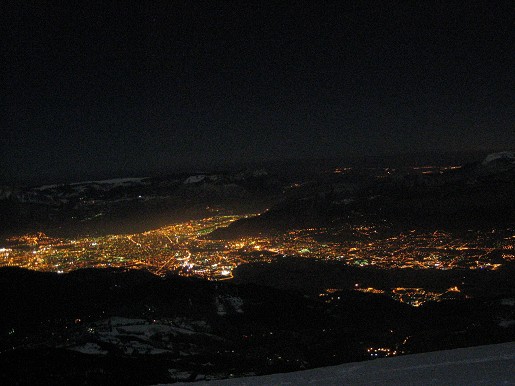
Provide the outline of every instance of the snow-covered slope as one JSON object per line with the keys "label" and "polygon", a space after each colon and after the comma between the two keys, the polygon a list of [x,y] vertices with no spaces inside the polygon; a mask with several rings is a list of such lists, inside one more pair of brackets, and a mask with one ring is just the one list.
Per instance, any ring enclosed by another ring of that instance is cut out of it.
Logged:
{"label": "snow-covered slope", "polygon": [[489,164],[495,161],[502,160],[506,162],[513,163],[515,163],[515,152],[511,151],[505,151],[501,152],[489,154],[483,161],[482,164],[485,165]]}
{"label": "snow-covered slope", "polygon": [[143,180],[147,179],[149,177],[143,177],[139,178],[119,178],[103,180],[89,181],[84,181],[67,184],[63,184],[45,185],[35,188],[34,190],[44,191],[61,187],[68,185],[70,187],[74,187],[71,189],[75,189],[84,190],[88,186],[94,186],[101,187],[105,190],[110,190],[114,188],[120,187],[124,187],[143,184]]}
{"label": "snow-covered slope", "polygon": [[218,380],[214,382],[197,382],[193,385],[244,385],[248,386],[283,385],[396,385],[515,385],[515,342],[500,344],[434,352],[346,364],[297,372],[223,380]]}

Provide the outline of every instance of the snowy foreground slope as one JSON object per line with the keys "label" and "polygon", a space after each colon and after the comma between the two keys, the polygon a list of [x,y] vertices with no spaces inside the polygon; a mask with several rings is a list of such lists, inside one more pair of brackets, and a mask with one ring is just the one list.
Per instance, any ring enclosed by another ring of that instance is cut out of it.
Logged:
{"label": "snowy foreground slope", "polygon": [[297,372],[205,382],[195,382],[194,385],[246,385],[250,386],[279,385],[409,385],[515,385],[515,342],[500,344],[434,352],[346,364]]}

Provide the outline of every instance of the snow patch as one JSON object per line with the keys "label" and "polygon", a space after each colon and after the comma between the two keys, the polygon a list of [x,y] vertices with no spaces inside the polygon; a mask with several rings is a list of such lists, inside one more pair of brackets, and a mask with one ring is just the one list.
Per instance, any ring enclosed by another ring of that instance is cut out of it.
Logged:
{"label": "snow patch", "polygon": [[482,165],[486,165],[494,161],[500,160],[504,160],[513,163],[515,163],[515,152],[509,151],[504,151],[502,152],[494,153],[490,154],[483,160]]}
{"label": "snow patch", "polygon": [[217,314],[220,316],[225,316],[227,313],[226,307],[224,305],[219,296],[218,295],[215,299],[215,305],[217,309]]}
{"label": "snow patch", "polygon": [[110,322],[112,326],[134,325],[144,324],[148,323],[143,319],[134,319],[122,317],[114,316],[110,318]]}
{"label": "snow patch", "polygon": [[108,353],[108,351],[104,350],[102,350],[100,346],[95,343],[89,342],[84,344],[70,348],[70,350],[92,355],[104,355]]}
{"label": "snow patch", "polygon": [[217,315],[224,316],[228,313],[228,309],[238,313],[244,313],[242,308],[243,304],[243,300],[239,297],[226,295],[224,296],[217,296],[215,299],[215,305],[217,309]]}
{"label": "snow patch", "polygon": [[192,184],[201,182],[207,177],[204,175],[194,175],[196,176],[191,176],[187,178],[184,182],[184,184]]}
{"label": "snow patch", "polygon": [[173,352],[170,350],[155,348],[151,345],[136,341],[130,341],[124,349],[124,353],[128,355],[134,354],[153,355],[158,355]]}
{"label": "snow patch", "polygon": [[264,169],[260,169],[252,172],[252,176],[258,178],[256,177],[261,177],[269,175],[268,174],[268,172]]}
{"label": "snow patch", "polygon": [[174,369],[168,369],[168,371],[170,375],[174,381],[186,381],[191,379],[192,378],[192,374],[191,372],[181,371]]}
{"label": "snow patch", "polygon": [[225,299],[237,313],[243,313],[243,309],[242,308],[243,304],[243,300],[239,297],[227,296]]}
{"label": "snow patch", "polygon": [[515,325],[515,320],[510,320],[504,319],[499,322],[498,325],[503,328],[508,328],[514,325]]}

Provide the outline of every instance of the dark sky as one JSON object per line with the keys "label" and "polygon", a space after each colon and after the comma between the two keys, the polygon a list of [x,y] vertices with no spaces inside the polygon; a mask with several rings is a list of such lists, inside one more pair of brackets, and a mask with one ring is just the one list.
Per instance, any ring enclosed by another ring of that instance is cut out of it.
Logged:
{"label": "dark sky", "polygon": [[384,154],[424,151],[456,151],[509,149],[515,147],[513,91],[514,5],[512,1],[457,2],[441,1],[311,2],[255,2],[253,6],[241,2],[141,1],[139,5],[121,1],[116,4],[55,5],[40,1],[9,1],[2,9],[2,133],[0,160],[0,181],[25,183],[52,178],[71,179],[83,176],[130,174],[200,167],[251,160],[334,157],[373,153]]}

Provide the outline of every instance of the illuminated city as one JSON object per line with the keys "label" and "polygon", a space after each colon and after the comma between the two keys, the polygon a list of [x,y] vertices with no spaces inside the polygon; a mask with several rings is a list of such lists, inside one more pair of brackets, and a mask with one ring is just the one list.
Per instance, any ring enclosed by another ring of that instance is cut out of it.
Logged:
{"label": "illuminated city", "polygon": [[[314,228],[295,230],[277,236],[247,237],[229,241],[221,240],[211,240],[205,237],[214,230],[251,215],[240,216],[218,216],[180,223],[141,233],[98,237],[86,237],[74,239],[54,238],[38,233],[9,238],[0,250],[1,265],[22,267],[40,271],[49,271],[61,273],[82,268],[107,268],[145,269],[155,274],[164,275],[170,272],[213,280],[224,280],[232,278],[233,270],[240,265],[253,262],[272,262],[282,257],[291,256],[337,262],[353,267],[373,267],[381,269],[417,269],[448,270],[452,269],[497,270],[505,263],[515,261],[513,230],[482,232],[474,231],[463,239],[442,231],[426,233],[414,230],[387,237],[379,237],[385,230],[383,226],[366,225],[334,229]],[[394,299],[417,307],[429,300],[438,301],[450,293],[433,293],[420,288],[396,288],[386,292]],[[362,292],[385,293],[385,290],[354,288]],[[331,235],[331,241],[316,241],[327,234]],[[344,235],[353,235],[350,242]],[[456,287],[451,293],[460,293]],[[339,238],[345,241],[333,241]]]}

